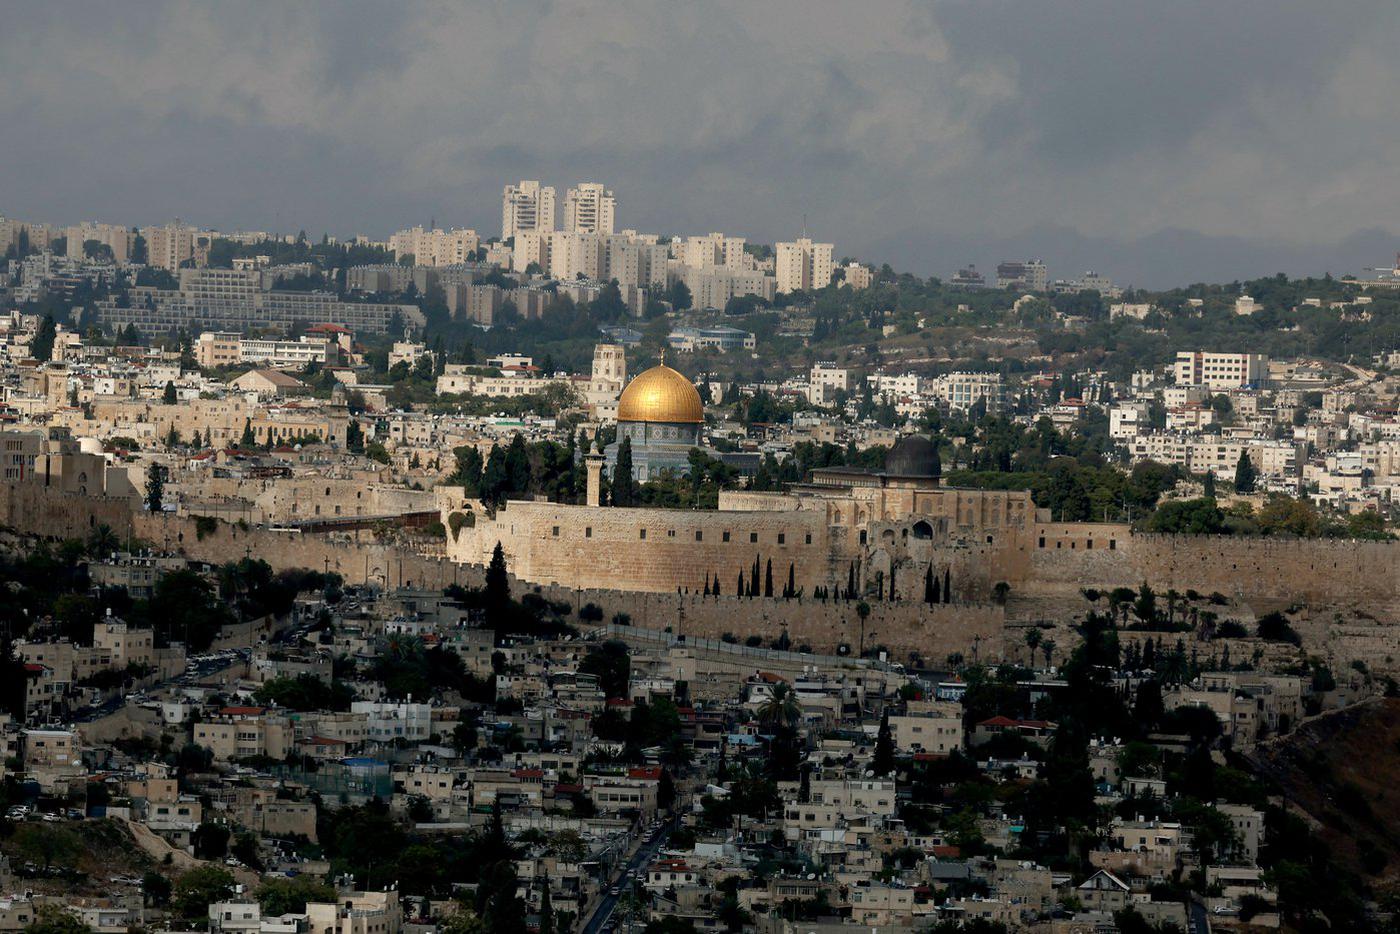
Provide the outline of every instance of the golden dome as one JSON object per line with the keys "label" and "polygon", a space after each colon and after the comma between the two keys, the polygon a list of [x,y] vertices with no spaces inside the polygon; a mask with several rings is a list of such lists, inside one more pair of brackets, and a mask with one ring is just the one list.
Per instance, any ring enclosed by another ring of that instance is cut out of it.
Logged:
{"label": "golden dome", "polygon": [[704,422],[703,406],[697,390],[685,376],[663,363],[645,371],[634,378],[624,389],[619,400],[618,421],[623,422],[678,423],[700,424]]}

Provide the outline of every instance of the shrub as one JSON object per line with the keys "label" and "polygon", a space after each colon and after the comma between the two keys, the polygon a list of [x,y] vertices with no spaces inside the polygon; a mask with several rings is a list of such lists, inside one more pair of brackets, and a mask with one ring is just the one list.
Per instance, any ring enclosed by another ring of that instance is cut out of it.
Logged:
{"label": "shrub", "polygon": [[602,608],[591,602],[584,605],[579,612],[579,618],[584,621],[597,622],[602,620],[604,615]]}
{"label": "shrub", "polygon": [[1282,614],[1275,611],[1259,618],[1257,625],[1257,632],[1259,637],[1267,641],[1290,643],[1294,645],[1301,645],[1301,638]]}

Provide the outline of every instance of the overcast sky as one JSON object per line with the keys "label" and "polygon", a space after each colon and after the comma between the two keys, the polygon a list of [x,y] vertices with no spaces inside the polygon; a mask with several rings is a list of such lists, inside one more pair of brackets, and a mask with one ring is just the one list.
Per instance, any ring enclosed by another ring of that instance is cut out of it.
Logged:
{"label": "overcast sky", "polygon": [[0,214],[27,219],[145,224],[177,217],[202,226],[375,235],[430,220],[499,235],[501,186],[519,178],[540,178],[560,190],[580,180],[605,182],[618,196],[618,226],[679,235],[719,230],[765,243],[807,232],[836,245],[836,253],[926,274],[948,274],[964,263],[1043,256],[1057,278],[1093,267],[1123,283],[1156,286],[1266,274],[1352,271],[1393,258],[1400,183],[1394,157],[1400,146],[1400,4],[1392,0],[1058,0],[927,2],[801,0],[441,3],[81,3],[13,1],[0,7]]}

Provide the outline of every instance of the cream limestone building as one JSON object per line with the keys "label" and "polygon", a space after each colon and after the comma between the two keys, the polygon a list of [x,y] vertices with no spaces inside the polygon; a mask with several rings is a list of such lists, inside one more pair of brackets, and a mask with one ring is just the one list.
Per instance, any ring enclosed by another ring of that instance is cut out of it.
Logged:
{"label": "cream limestone building", "polygon": [[454,228],[447,230],[437,228],[428,229],[418,226],[396,232],[390,237],[389,246],[396,261],[405,256],[413,256],[415,266],[437,267],[466,263],[472,260],[479,245],[479,238],[475,230]]}
{"label": "cream limestone building", "polygon": [[502,240],[516,237],[523,232],[547,232],[555,230],[555,188],[548,186],[542,186],[538,180],[523,180],[517,184],[506,186],[503,191],[502,220]]}
{"label": "cream limestone building", "polygon": [[792,242],[780,242],[775,245],[775,271],[777,291],[781,293],[818,290],[830,284],[833,270],[832,257],[834,246],[828,243],[816,243],[805,237]]}
{"label": "cream limestone building", "polygon": [[564,207],[564,229],[570,232],[607,235],[614,233],[615,213],[615,198],[613,192],[596,183],[582,183],[566,192]]}
{"label": "cream limestone building", "polygon": [[131,248],[136,234],[121,225],[104,224],[89,222],[83,222],[79,224],[67,227],[64,232],[66,240],[66,254],[71,259],[85,259],[85,246],[88,241],[96,241],[109,249],[115,263],[126,263],[130,261]]}

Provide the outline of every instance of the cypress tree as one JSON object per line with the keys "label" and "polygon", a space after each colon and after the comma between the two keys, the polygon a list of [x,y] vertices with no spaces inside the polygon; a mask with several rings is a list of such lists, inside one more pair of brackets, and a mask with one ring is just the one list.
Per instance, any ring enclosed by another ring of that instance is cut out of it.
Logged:
{"label": "cypress tree", "polygon": [[744,578],[743,571],[739,570],[735,594],[741,597],[746,595],[744,584]]}
{"label": "cypress tree", "polygon": [[153,462],[149,467],[147,472],[146,495],[146,501],[149,511],[153,513],[159,513],[163,510],[164,467]]}
{"label": "cypress tree", "polygon": [[504,606],[509,600],[509,582],[506,564],[501,543],[498,541],[493,551],[492,557],[486,573],[485,584],[485,594],[489,606],[497,608]]}
{"label": "cypress tree", "polygon": [[790,562],[787,586],[787,592],[785,596],[790,599],[796,596],[795,579],[795,571],[794,564]]}
{"label": "cypress tree", "polygon": [[710,596],[710,579],[707,571],[704,583],[703,596]]}
{"label": "cypress tree", "polygon": [[548,875],[543,876],[538,934],[555,934],[555,920],[550,891],[550,881]]}
{"label": "cypress tree", "polygon": [[883,711],[871,764],[873,773],[880,776],[886,776],[894,772],[895,760],[895,753],[889,721],[888,706]]}
{"label": "cypress tree", "polygon": [[855,595],[855,570],[853,561],[848,568],[848,581],[846,593],[846,599],[853,599]]}
{"label": "cypress tree", "polygon": [[721,593],[720,588],[720,579],[717,571],[713,576],[712,595],[718,596]]}
{"label": "cypress tree", "polygon": [[923,599],[926,604],[931,604],[936,602],[931,562],[926,568],[926,572],[924,586],[924,595]]}
{"label": "cypress tree", "polygon": [[935,576],[933,580],[932,595],[931,603],[938,604],[942,602],[941,589],[939,577]]}
{"label": "cypress tree", "polygon": [[896,571],[895,566],[891,564],[889,579],[889,600],[893,602],[897,600],[896,591]]}
{"label": "cypress tree", "polygon": [[950,567],[945,569],[943,585],[943,603],[951,603]]}
{"label": "cypress tree", "polygon": [[772,566],[771,558],[768,558],[766,565],[764,584],[764,596],[770,598],[774,596]]}
{"label": "cypress tree", "polygon": [[612,475],[612,506],[627,507],[635,505],[634,490],[632,452],[630,438],[624,435],[618,446],[616,462]]}

